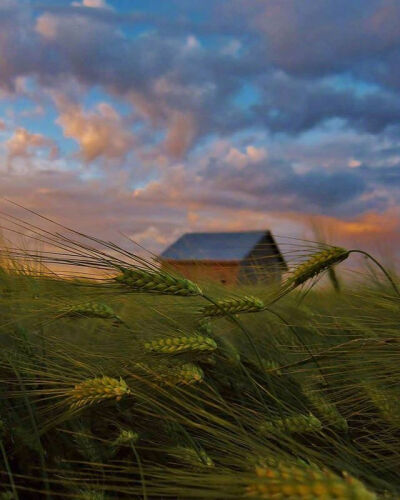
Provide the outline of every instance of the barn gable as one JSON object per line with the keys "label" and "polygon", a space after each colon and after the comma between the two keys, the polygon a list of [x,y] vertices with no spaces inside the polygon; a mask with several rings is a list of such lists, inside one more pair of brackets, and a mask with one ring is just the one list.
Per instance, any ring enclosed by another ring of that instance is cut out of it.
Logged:
{"label": "barn gable", "polygon": [[183,235],[160,255],[160,262],[165,265],[172,265],[178,272],[192,278],[208,277],[224,283],[245,282],[253,282],[260,281],[260,275],[263,281],[279,280],[283,271],[286,270],[286,264],[270,231],[245,231],[241,232],[228,232],[188,233]]}
{"label": "barn gable", "polygon": [[182,260],[219,261],[241,261],[245,259],[262,243],[271,245],[272,252],[281,255],[272,237],[270,231],[244,231],[242,232],[219,232],[197,233],[187,233],[182,236],[162,253],[160,257],[163,259]]}

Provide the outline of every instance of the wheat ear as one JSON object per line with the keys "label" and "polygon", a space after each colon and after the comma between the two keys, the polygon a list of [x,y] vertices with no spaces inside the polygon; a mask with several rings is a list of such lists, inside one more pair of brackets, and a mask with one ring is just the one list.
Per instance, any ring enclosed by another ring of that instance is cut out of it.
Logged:
{"label": "wheat ear", "polygon": [[163,338],[162,338],[147,342],[144,345],[145,350],[149,352],[173,354],[196,351],[214,351],[218,346],[212,338],[201,335],[184,336]]}
{"label": "wheat ear", "polygon": [[391,425],[398,428],[400,425],[400,405],[396,396],[386,389],[384,389],[375,384],[365,382],[361,385],[371,401],[385,420]]}
{"label": "wheat ear", "polygon": [[82,317],[98,318],[107,319],[111,319],[119,321],[122,321],[116,314],[111,307],[107,305],[102,303],[92,302],[86,302],[84,303],[67,306],[60,310],[60,314],[65,317],[77,318]]}
{"label": "wheat ear", "polygon": [[117,379],[106,376],[103,377],[88,379],[76,385],[69,393],[70,404],[71,408],[77,408],[99,402],[106,399],[110,399],[114,398],[118,401],[125,395],[131,394],[126,382],[122,379]]}
{"label": "wheat ear", "polygon": [[309,279],[314,277],[330,267],[343,261],[349,256],[349,251],[340,247],[332,247],[312,255],[308,259],[293,270],[287,281],[288,286],[296,287],[302,284]]}
{"label": "wheat ear", "polygon": [[203,307],[201,310],[202,315],[209,318],[244,313],[258,312],[264,310],[264,303],[258,298],[251,296],[246,296],[238,298],[230,298],[216,301],[214,304]]}
{"label": "wheat ear", "polygon": [[360,481],[345,473],[343,478],[328,470],[322,470],[312,467],[302,467],[283,465],[278,465],[273,468],[259,466],[255,468],[256,476],[256,480],[246,488],[245,496],[266,499],[282,500],[287,499],[308,500],[317,499],[326,500],[330,499],[375,500],[377,496],[368,490]]}
{"label": "wheat ear", "polygon": [[201,295],[202,292],[198,285],[187,279],[175,277],[171,275],[159,272],[142,269],[131,269],[121,268],[121,274],[115,277],[114,281],[123,286],[126,290],[131,292],[152,293],[183,296],[192,296]]}
{"label": "wheat ear", "polygon": [[319,419],[318,419],[311,413],[308,415],[302,415],[302,414],[286,417],[282,419],[276,419],[261,423],[259,427],[260,432],[264,433],[268,432],[273,433],[277,431],[295,433],[309,433],[318,431],[322,429],[322,425]]}
{"label": "wheat ear", "polygon": [[348,425],[347,421],[339,412],[334,404],[332,403],[321,394],[318,388],[312,386],[307,384],[308,385],[303,386],[303,391],[306,396],[320,415],[321,415],[328,425],[331,425],[336,428],[343,431],[348,431]]}
{"label": "wheat ear", "polygon": [[151,375],[156,380],[163,384],[178,385],[189,385],[203,381],[204,375],[203,369],[191,363],[184,363],[176,365],[165,365],[161,371],[159,366],[155,369],[147,364],[141,363],[136,363],[136,367]]}
{"label": "wheat ear", "polygon": [[263,363],[264,372],[273,376],[278,376],[282,375],[281,366],[280,364],[275,361],[270,359],[268,360],[264,358],[262,359]]}
{"label": "wheat ear", "polygon": [[4,421],[0,418],[0,450],[7,473],[12,491],[8,492],[4,492],[4,497],[6,498],[7,493],[11,494],[10,499],[13,500],[18,500],[19,496],[17,490],[14,480],[10,464],[5,447],[3,441],[6,431],[6,427]]}
{"label": "wheat ear", "polygon": [[106,500],[107,498],[104,492],[100,490],[91,489],[87,489],[85,490],[80,490],[79,493],[79,497],[78,495],[79,500]]}
{"label": "wheat ear", "polygon": [[139,441],[140,437],[138,433],[131,430],[126,429],[122,429],[117,437],[113,442],[113,446],[117,448],[127,446],[129,446],[129,448],[132,444],[136,444]]}
{"label": "wheat ear", "polygon": [[213,461],[203,449],[201,448],[197,450],[197,449],[186,447],[180,446],[182,447],[177,447],[169,451],[167,454],[195,468],[202,467],[214,467],[215,465]]}
{"label": "wheat ear", "polygon": [[211,336],[213,333],[213,329],[212,325],[208,319],[202,318],[197,322],[195,329],[197,332],[203,335],[207,336]]}

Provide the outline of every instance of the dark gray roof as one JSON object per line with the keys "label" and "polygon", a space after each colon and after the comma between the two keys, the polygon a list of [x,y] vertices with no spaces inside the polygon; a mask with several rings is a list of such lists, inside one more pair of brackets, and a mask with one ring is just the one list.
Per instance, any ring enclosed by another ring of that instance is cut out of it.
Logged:
{"label": "dark gray roof", "polygon": [[273,241],[269,231],[248,231],[244,232],[221,232],[199,233],[187,233],[182,236],[159,256],[163,259],[184,260],[213,260],[220,261],[243,260],[258,243],[266,237]]}

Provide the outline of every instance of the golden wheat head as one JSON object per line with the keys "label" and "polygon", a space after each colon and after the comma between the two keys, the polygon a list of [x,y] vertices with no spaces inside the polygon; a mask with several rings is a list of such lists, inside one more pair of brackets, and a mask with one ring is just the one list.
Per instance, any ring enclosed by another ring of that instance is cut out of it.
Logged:
{"label": "golden wheat head", "polygon": [[377,496],[368,490],[360,481],[347,474],[345,474],[341,477],[328,470],[320,470],[314,467],[300,467],[280,464],[272,468],[259,466],[255,468],[256,478],[253,484],[249,485],[246,489],[245,497],[255,497],[261,499],[274,499],[278,500],[291,499],[305,500],[320,499],[326,500],[330,499],[375,500]]}
{"label": "golden wheat head", "polygon": [[70,391],[69,396],[70,404],[71,408],[77,408],[88,405],[91,405],[106,399],[115,399],[118,401],[125,395],[131,394],[126,382],[122,379],[117,379],[106,376],[88,379],[78,384]]}

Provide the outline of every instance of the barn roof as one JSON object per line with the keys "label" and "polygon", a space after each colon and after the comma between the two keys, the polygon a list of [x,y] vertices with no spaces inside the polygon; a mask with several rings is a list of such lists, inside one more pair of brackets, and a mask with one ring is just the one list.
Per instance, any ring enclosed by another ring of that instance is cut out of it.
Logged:
{"label": "barn roof", "polygon": [[265,238],[273,245],[276,252],[280,257],[279,250],[275,243],[270,231],[246,231],[244,232],[218,232],[196,233],[187,233],[182,236],[162,253],[160,257],[163,259],[184,260],[239,261],[245,259],[255,246]]}

